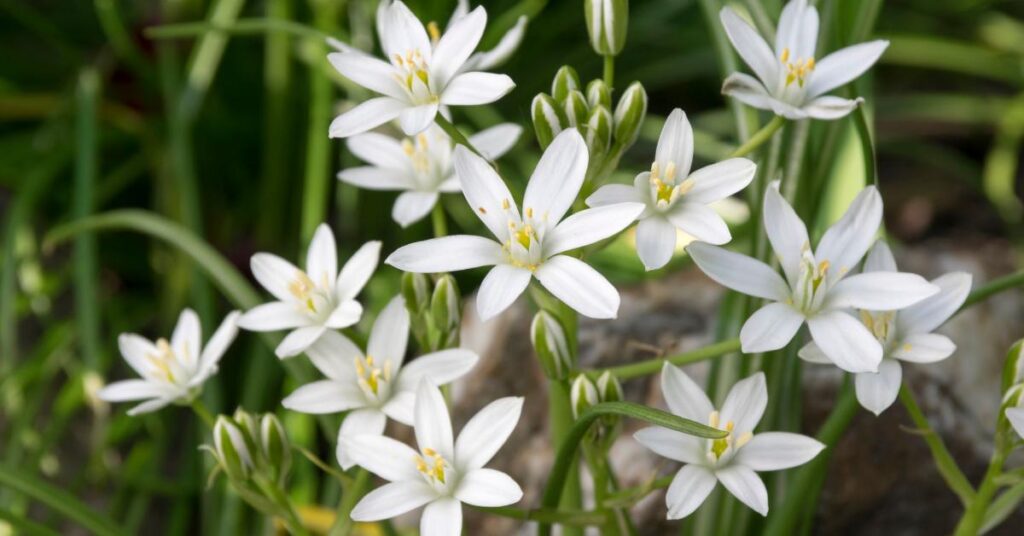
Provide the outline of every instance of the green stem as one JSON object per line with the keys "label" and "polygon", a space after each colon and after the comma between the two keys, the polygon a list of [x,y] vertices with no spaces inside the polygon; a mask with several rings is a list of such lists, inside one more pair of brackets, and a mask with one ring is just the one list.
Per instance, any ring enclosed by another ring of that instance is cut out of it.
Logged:
{"label": "green stem", "polygon": [[444,130],[454,143],[460,144],[466,147],[474,153],[489,162],[491,161],[476,148],[472,144],[455,126],[452,122],[445,118],[442,114],[438,113],[435,118],[435,123]]}
{"label": "green stem", "polygon": [[238,19],[234,24],[222,24],[203,22],[172,24],[150,27],[145,29],[143,34],[150,39],[167,39],[200,36],[210,32],[218,32],[228,34],[257,34],[277,31],[289,33],[297,36],[324,41],[330,36],[326,33],[318,30],[295,22],[262,18],[249,18],[247,19]]}
{"label": "green stem", "polygon": [[288,532],[296,536],[305,536],[309,534],[295,510],[291,502],[277,483],[268,481],[260,476],[256,475],[253,480],[266,497],[271,500],[278,511],[278,514],[284,523]]}
{"label": "green stem", "polygon": [[442,237],[448,234],[447,222],[444,207],[439,199],[435,204],[432,211],[431,218],[434,235],[436,237]]}
{"label": "green stem", "polygon": [[522,509],[511,507],[474,507],[474,509],[497,516],[526,521],[534,521],[579,526],[602,525],[608,520],[604,512],[592,511],[558,510],[538,509]]}
{"label": "green stem", "polygon": [[357,503],[362,497],[369,483],[369,472],[359,467],[353,480],[353,483],[344,490],[337,512],[334,524],[329,532],[329,536],[346,536],[351,533],[354,526],[354,522],[351,518],[351,513]]}
{"label": "green stem", "polygon": [[[557,449],[562,449],[573,424],[571,405],[570,385],[567,380],[562,380],[551,378],[548,382],[548,398],[549,436],[552,444]],[[572,509],[578,509],[581,504],[581,491],[577,465],[574,458],[566,469],[568,482],[564,485],[551,508]],[[583,534],[574,527],[566,527],[568,534]]]}
{"label": "green stem", "polygon": [[596,376],[606,371],[610,372],[621,381],[632,378],[654,374],[660,371],[665,363],[670,363],[674,365],[682,365],[702,361],[738,351],[741,345],[739,339],[730,339],[716,343],[691,351],[677,354],[662,358],[656,358],[630,364],[613,367],[606,369],[595,370],[592,374]]}
{"label": "green stem", "polygon": [[603,80],[610,90],[614,87],[614,66],[615,56],[611,55],[603,56]]}
{"label": "green stem", "polygon": [[961,311],[990,297],[1001,292],[1024,285],[1024,269],[1012,274],[996,279],[976,289],[969,295],[960,309]]}
{"label": "green stem", "polygon": [[[994,441],[995,447],[985,474],[976,494],[966,505],[966,509],[955,531],[954,536],[977,536],[985,523],[990,504],[1000,486],[999,481],[1007,457],[1013,449],[1013,442],[1011,438],[1014,432],[1010,430],[1006,419],[1001,416],[997,421]],[[1004,412],[1001,406],[1000,415]]]}
{"label": "green stem", "polygon": [[213,428],[215,424],[215,418],[202,401],[198,396],[192,400],[191,407],[193,410],[209,428]]}
{"label": "green stem", "polygon": [[962,504],[966,506],[973,502],[975,495],[975,491],[953,458],[939,435],[933,430],[918,404],[912,391],[904,383],[900,388],[899,397],[922,437],[928,446],[938,470],[950,489],[955,492]]}
{"label": "green stem", "polygon": [[755,133],[744,143],[729,155],[731,157],[739,157],[744,156],[752,152],[769,140],[785,123],[786,119],[781,116],[775,116],[771,121]]}
{"label": "green stem", "polygon": [[[334,88],[323,70],[311,69],[309,73],[309,82],[310,92],[309,125],[307,135],[305,182],[303,193],[301,221],[301,243],[306,244],[311,240],[317,226],[325,221],[328,202],[328,194],[332,180],[330,176],[330,140],[327,134]],[[319,3],[315,12],[315,20],[317,27],[325,28],[331,26],[335,11],[329,8],[327,3]],[[326,44],[322,42],[315,44],[318,54],[326,56]]]}
{"label": "green stem", "polygon": [[22,473],[12,468],[0,465],[0,487],[10,489],[25,495],[45,505],[81,527],[98,536],[120,536],[126,533],[112,520],[102,515],[92,506],[85,505],[74,496],[63,489],[54,486],[29,474]]}
{"label": "green stem", "polygon": [[[100,89],[99,75],[94,68],[83,70],[79,80],[76,102],[76,145],[74,199],[74,214],[77,219],[89,216],[94,210],[94,194],[98,163],[97,111]],[[88,369],[95,371],[100,370],[100,306],[96,285],[98,277],[96,236],[84,235],[75,238],[74,261],[75,316],[82,352]]]}

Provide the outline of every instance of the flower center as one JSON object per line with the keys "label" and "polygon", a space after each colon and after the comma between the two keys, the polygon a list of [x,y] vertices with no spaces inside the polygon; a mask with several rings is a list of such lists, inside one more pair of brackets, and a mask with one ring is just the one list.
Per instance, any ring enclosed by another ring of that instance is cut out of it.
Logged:
{"label": "flower center", "polygon": [[377,366],[372,356],[367,356],[363,357],[356,357],[354,361],[354,365],[357,375],[357,382],[360,387],[367,396],[378,399],[387,394],[387,388],[392,378],[392,368],[390,360],[385,360],[382,367]]}
{"label": "flower center", "polygon": [[800,266],[800,271],[796,287],[794,291],[794,302],[790,304],[797,307],[804,313],[813,313],[821,304],[827,288],[827,275],[831,263],[827,260],[816,262],[809,248],[805,246]]}
{"label": "flower center", "polygon": [[438,452],[431,448],[422,448],[422,455],[417,455],[414,460],[418,471],[428,483],[438,491],[446,491],[450,486],[454,478],[454,467]]}
{"label": "flower center", "polygon": [[430,171],[431,165],[430,153],[428,151],[428,139],[425,133],[420,133],[413,139],[407,138],[402,141],[402,149],[411,162],[416,172],[422,174],[426,174]]}
{"label": "flower center", "polygon": [[675,183],[676,167],[675,163],[670,161],[665,167],[664,176],[661,175],[661,170],[659,165],[656,161],[651,165],[650,178],[652,190],[654,194],[655,202],[659,208],[666,208],[676,201],[675,200],[684,195],[691,190],[694,185],[693,180],[688,178],[677,184]]}
{"label": "flower center", "polygon": [[785,47],[780,57],[781,62],[786,69],[786,73],[785,87],[790,86],[794,81],[798,83],[799,87],[803,88],[806,79],[815,67],[815,61],[813,57],[805,58],[798,58],[790,62],[790,49]]}
{"label": "flower center", "polygon": [[[709,460],[713,462],[717,462],[727,453],[734,452],[748,442],[753,436],[751,432],[745,432],[738,437],[732,433],[736,424],[732,420],[725,423],[724,428],[728,433],[727,437],[712,440],[708,455]],[[712,411],[708,420],[710,426],[716,428],[720,428],[720,416],[718,411]]]}
{"label": "flower center", "polygon": [[177,357],[172,348],[166,339],[161,338],[156,341],[157,352],[146,356],[152,366],[155,370],[157,376],[171,383],[176,383],[176,372],[180,372],[180,368]]}
{"label": "flower center", "polygon": [[419,105],[436,102],[439,100],[438,96],[433,94],[430,88],[430,77],[428,63],[418,48],[407,52],[404,56],[396,53],[392,56],[393,63],[397,69],[395,75],[396,79],[406,92],[413,103]]}
{"label": "flower center", "polygon": [[303,271],[298,271],[288,287],[289,291],[302,306],[302,310],[308,314],[316,316],[327,314],[333,309],[333,303],[329,292],[322,290],[328,286],[325,273],[321,286],[317,286],[311,278]]}

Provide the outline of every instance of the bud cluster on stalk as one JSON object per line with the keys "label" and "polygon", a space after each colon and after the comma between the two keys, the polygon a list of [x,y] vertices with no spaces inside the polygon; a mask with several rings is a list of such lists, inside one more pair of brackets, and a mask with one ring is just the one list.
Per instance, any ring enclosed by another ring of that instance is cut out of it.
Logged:
{"label": "bud cluster on stalk", "polygon": [[1021,407],[1024,403],[1024,338],[1011,346],[1004,365],[1002,379],[1002,385],[1003,397],[1002,406],[1004,409],[1008,407]]}
{"label": "bud cluster on stalk", "polygon": [[420,348],[432,352],[459,346],[460,329],[462,317],[462,301],[457,282],[450,274],[443,274],[433,279],[425,274],[405,272],[402,277],[401,290],[411,321],[411,330]]}
{"label": "bud cluster on stalk", "polygon": [[[610,371],[604,371],[594,383],[586,374],[577,375],[571,384],[570,393],[571,406],[574,419],[578,419],[588,408],[603,402],[614,402],[623,400],[623,393],[621,383]],[[610,446],[618,434],[621,418],[616,415],[605,415],[600,417],[595,425],[591,427],[588,435],[593,442],[598,445]]]}
{"label": "bud cluster on stalk", "polygon": [[602,79],[593,80],[583,87],[574,68],[564,65],[556,74],[552,86],[551,94],[541,93],[534,98],[531,108],[532,120],[538,141],[542,149],[546,148],[559,133],[566,129],[576,128],[585,139],[590,153],[590,161],[587,174],[588,179],[599,176],[603,170],[614,168],[622,154],[635,142],[647,110],[647,95],[640,82],[634,82],[627,87],[613,107],[612,89]]}
{"label": "bud cluster on stalk", "polygon": [[596,53],[602,56],[614,56],[620,53],[626,40],[628,21],[628,0],[584,0],[584,12],[589,39],[592,47]]}
{"label": "bud cluster on stalk", "polygon": [[231,416],[219,415],[213,429],[213,446],[203,445],[204,449],[210,452],[216,460],[219,470],[226,474],[232,486],[248,501],[260,510],[275,509],[277,498],[268,493],[268,487],[282,488],[287,478],[291,464],[291,444],[279,419],[273,413],[255,416],[240,409]]}
{"label": "bud cluster on stalk", "polygon": [[541,308],[536,314],[531,322],[530,333],[532,345],[547,378],[555,380],[565,380],[575,364],[575,355],[565,327],[555,315]]}

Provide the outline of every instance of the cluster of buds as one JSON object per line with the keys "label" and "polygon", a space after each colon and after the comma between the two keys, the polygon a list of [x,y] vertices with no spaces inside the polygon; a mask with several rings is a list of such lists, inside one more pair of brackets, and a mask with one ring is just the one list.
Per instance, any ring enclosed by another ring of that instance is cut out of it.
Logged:
{"label": "cluster of buds", "polygon": [[213,428],[213,447],[203,445],[215,458],[219,469],[225,473],[235,488],[261,494],[265,485],[282,486],[287,477],[291,463],[291,445],[282,425],[274,414],[266,414],[259,418],[240,409],[231,417],[224,415],[219,416]]}
{"label": "cluster of buds", "polygon": [[643,86],[637,81],[628,86],[612,109],[612,89],[603,80],[592,80],[584,90],[575,69],[564,65],[556,74],[552,86],[551,94],[542,93],[537,95],[532,102],[531,111],[536,136],[542,149],[547,147],[558,133],[569,128],[576,128],[586,140],[590,155],[590,163],[587,175],[588,179],[601,176],[604,170],[613,169],[621,156],[635,141],[646,113],[648,99]]}
{"label": "cluster of buds", "polygon": [[[623,394],[622,387],[618,379],[609,371],[605,371],[594,381],[584,374],[578,375],[572,383],[570,390],[571,405],[574,419],[578,419],[583,412],[590,407],[603,402],[613,402],[623,400]],[[618,435],[621,419],[618,415],[605,415],[600,417],[595,426],[588,432],[589,438],[596,445],[609,447]]]}
{"label": "cluster of buds", "polygon": [[584,0],[584,11],[587,29],[591,45],[596,53],[602,56],[615,56],[620,53],[626,40],[628,21],[628,0]]}
{"label": "cluster of buds", "polygon": [[420,348],[433,352],[444,349],[458,347],[462,314],[462,303],[461,296],[456,280],[449,274],[444,274],[433,279],[428,275],[408,272],[402,275],[401,291],[411,318],[411,330]]}
{"label": "cluster of buds", "polygon": [[533,318],[530,329],[531,341],[547,379],[564,380],[575,366],[575,353],[564,326],[556,316],[545,310],[541,309]]}

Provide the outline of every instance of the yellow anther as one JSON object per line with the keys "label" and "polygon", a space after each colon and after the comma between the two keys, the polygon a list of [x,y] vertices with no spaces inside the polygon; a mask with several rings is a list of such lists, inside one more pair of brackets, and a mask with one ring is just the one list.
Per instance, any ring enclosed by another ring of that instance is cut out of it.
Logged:
{"label": "yellow anther", "polygon": [[502,200],[502,209],[505,210],[509,210],[510,206],[510,201],[506,198]]}
{"label": "yellow anther", "polygon": [[780,58],[783,63],[788,63],[788,62],[790,55],[790,50],[788,47],[783,50]]}
{"label": "yellow anther", "polygon": [[659,166],[658,162],[653,162],[651,168],[650,175],[653,182],[659,180]]}
{"label": "yellow anther", "polygon": [[709,426],[714,428],[718,428],[720,417],[718,411],[712,411],[709,417]]}
{"label": "yellow anther", "polygon": [[743,446],[751,440],[753,436],[752,432],[748,431],[741,435],[736,441],[735,448],[739,448]]}
{"label": "yellow anther", "polygon": [[426,449],[423,449],[424,454],[425,454],[430,457],[436,457],[438,453],[434,450],[431,448],[425,448]]}
{"label": "yellow anther", "polygon": [[487,212],[485,208],[481,206],[482,207],[478,207],[478,211],[482,214],[486,214]]}
{"label": "yellow anther", "polygon": [[417,135],[417,141],[419,144],[421,149],[426,149],[428,145],[428,139],[425,133],[421,133]]}
{"label": "yellow anther", "polygon": [[666,179],[670,180],[674,180],[676,169],[675,163],[670,161],[666,166],[665,175]]}
{"label": "yellow anther", "polygon": [[166,339],[161,338],[156,341],[157,353],[148,355],[147,357],[152,365],[169,381],[174,381],[174,375],[170,366],[175,357],[173,350]]}
{"label": "yellow anther", "polygon": [[411,156],[415,153],[415,148],[412,142],[407,138],[402,140],[401,145],[403,151],[407,156]]}
{"label": "yellow anther", "polygon": [[805,62],[805,64],[804,69],[809,72],[810,71],[814,69],[815,65],[815,61],[813,57],[809,59]]}
{"label": "yellow anther", "polygon": [[427,26],[427,30],[429,34],[432,41],[436,42],[440,39],[441,35],[438,25],[435,21],[430,21]]}
{"label": "yellow anther", "polygon": [[693,188],[695,184],[693,180],[688,178],[681,183],[677,187],[678,195],[680,196],[684,195],[689,192]]}
{"label": "yellow anther", "polygon": [[528,218],[533,218],[534,212],[535,211],[531,208],[527,208],[526,210],[526,214]]}

